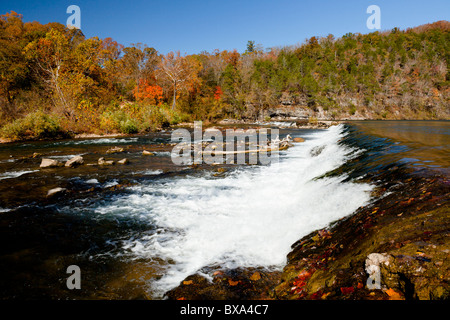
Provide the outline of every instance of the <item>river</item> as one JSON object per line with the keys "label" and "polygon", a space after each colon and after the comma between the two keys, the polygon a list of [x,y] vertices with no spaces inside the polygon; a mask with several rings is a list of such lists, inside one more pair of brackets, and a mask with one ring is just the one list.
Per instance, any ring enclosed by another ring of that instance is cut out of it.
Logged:
{"label": "river", "polygon": [[[171,131],[138,136],[13,143],[0,145],[0,232],[3,245],[0,251],[2,282],[0,290],[2,299],[162,299],[166,291],[173,288],[189,275],[197,273],[210,277],[215,268],[258,267],[281,271],[293,243],[310,232],[326,226],[374,200],[374,190],[377,184],[377,174],[393,167],[448,174],[450,163],[450,127],[448,121],[353,121],[323,129],[299,129],[291,127],[280,128],[280,139],[288,135],[306,140],[280,153],[279,162],[268,165],[175,165],[171,159]],[[76,155],[83,155],[85,164],[75,168],[38,168],[42,157],[65,161]],[[81,289],[68,290],[66,281],[70,275],[66,271],[69,265],[78,265],[81,271]],[[127,165],[94,166],[100,156],[116,161],[126,157],[131,162]],[[57,187],[65,188],[67,193],[54,197],[47,197],[47,191]],[[113,147],[124,147],[124,153],[108,154],[107,150]],[[154,156],[142,156],[142,150],[150,150]]]}

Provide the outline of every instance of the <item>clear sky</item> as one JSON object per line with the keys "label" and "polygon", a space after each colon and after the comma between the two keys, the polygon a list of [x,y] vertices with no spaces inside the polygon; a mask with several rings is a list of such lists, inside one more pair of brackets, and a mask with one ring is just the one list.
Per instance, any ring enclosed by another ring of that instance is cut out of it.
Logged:
{"label": "clear sky", "polygon": [[215,49],[245,51],[247,40],[252,40],[266,48],[301,43],[312,36],[325,36],[331,33],[337,37],[349,32],[367,33],[373,31],[366,28],[366,22],[370,14],[366,13],[367,6],[374,4],[381,8],[381,31],[397,27],[403,29],[441,20],[450,20],[450,0],[428,0],[424,1],[412,0],[352,0],[344,1],[322,0],[182,0],[108,0],[93,1],[81,0],[64,1],[60,0],[0,0],[0,13],[3,14],[12,10],[22,14],[24,21],[38,21],[44,24],[50,22],[59,22],[65,24],[69,15],[65,12],[69,5],[78,5],[81,10],[81,29],[86,37],[112,38],[125,46],[140,42],[156,49],[161,53],[178,50],[188,54],[199,53],[205,50],[210,52]]}

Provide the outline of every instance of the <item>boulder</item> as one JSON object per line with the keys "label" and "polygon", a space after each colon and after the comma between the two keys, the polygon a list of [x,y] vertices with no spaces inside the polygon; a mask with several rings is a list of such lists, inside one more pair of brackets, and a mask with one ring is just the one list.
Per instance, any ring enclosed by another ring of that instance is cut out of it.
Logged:
{"label": "boulder", "polygon": [[303,138],[299,137],[295,137],[294,139],[293,137],[293,142],[304,142],[305,140]]}
{"label": "boulder", "polygon": [[155,154],[151,152],[146,150],[143,150],[142,155],[147,155],[152,156]]}
{"label": "boulder", "polygon": [[98,164],[101,165],[114,165],[114,161],[110,160],[106,161],[108,160],[104,160],[106,159],[102,157],[98,159]]}
{"label": "boulder", "polygon": [[124,152],[124,149],[119,147],[114,147],[106,151],[107,154],[120,153]]}
{"label": "boulder", "polygon": [[118,161],[117,163],[120,164],[124,165],[129,163],[129,160],[126,158],[123,159]]}
{"label": "boulder", "polygon": [[45,158],[43,158],[40,165],[41,168],[48,168],[64,166],[65,165],[61,162],[57,160]]}
{"label": "boulder", "polygon": [[321,146],[316,146],[313,148],[312,148],[310,152],[311,156],[315,157],[319,155],[325,148],[327,146],[323,145]]}
{"label": "boulder", "polygon": [[66,162],[65,165],[67,167],[74,167],[80,165],[82,165],[84,162],[84,160],[82,156],[76,156]]}

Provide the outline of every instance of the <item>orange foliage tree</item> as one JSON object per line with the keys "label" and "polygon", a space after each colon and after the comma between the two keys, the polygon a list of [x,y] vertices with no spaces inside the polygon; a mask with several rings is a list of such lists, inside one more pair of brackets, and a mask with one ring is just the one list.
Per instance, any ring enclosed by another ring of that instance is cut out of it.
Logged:
{"label": "orange foliage tree", "polygon": [[160,104],[163,98],[163,88],[157,85],[150,85],[147,80],[140,80],[134,91],[134,95],[137,101],[146,102],[153,105]]}

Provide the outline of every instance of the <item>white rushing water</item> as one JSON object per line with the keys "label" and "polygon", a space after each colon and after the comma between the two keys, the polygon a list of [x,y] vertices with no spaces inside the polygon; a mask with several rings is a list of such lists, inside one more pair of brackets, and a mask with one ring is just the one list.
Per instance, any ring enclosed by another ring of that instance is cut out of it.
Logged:
{"label": "white rushing water", "polygon": [[[157,232],[122,242],[123,249],[137,257],[170,259],[176,263],[168,265],[163,277],[152,284],[154,292],[162,293],[178,285],[186,276],[198,272],[202,267],[218,265],[222,267],[257,266],[282,269],[292,244],[305,235],[351,213],[369,201],[372,185],[343,181],[344,177],[333,177],[314,179],[340,166],[359,152],[339,145],[338,141],[343,137],[342,126],[334,126],[326,130],[313,133],[302,143],[298,143],[282,156],[279,163],[263,167],[245,166],[222,178],[209,177],[178,177],[132,187],[132,194],[121,197],[108,204],[96,209],[97,213],[119,216],[126,215],[148,221],[157,227]],[[317,156],[312,156],[311,149],[325,146]]]}
{"label": "white rushing water", "polygon": [[76,140],[72,140],[57,142],[51,143],[54,145],[81,145],[102,144],[113,144],[128,143],[135,142],[139,139],[135,137],[130,137],[132,138],[105,138]]}
{"label": "white rushing water", "polygon": [[40,170],[23,170],[21,171],[11,171],[3,173],[0,173],[0,180],[14,178],[16,178],[28,173],[31,173],[39,171]]}

